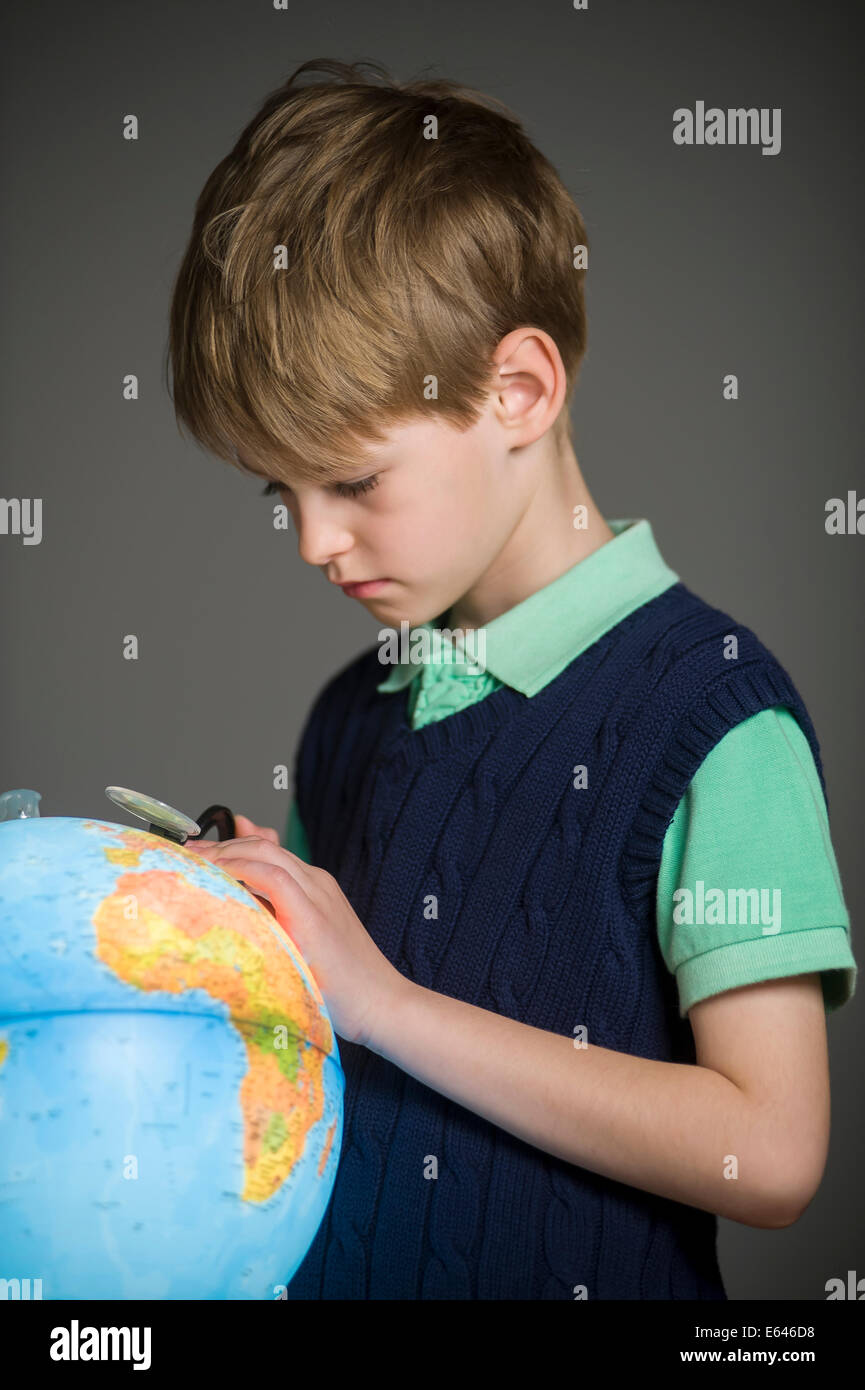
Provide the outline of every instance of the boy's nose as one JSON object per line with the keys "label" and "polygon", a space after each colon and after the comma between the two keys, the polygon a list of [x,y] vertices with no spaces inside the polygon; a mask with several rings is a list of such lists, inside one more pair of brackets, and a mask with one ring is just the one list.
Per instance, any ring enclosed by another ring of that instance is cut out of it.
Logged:
{"label": "boy's nose", "polygon": [[312,525],[304,523],[298,532],[298,552],[302,560],[316,568],[324,568],[335,558],[348,552],[353,544],[353,539],[344,529],[323,523]]}
{"label": "boy's nose", "polygon": [[352,547],[352,538],[346,536],[345,531],[335,531],[331,526],[330,530],[305,531],[298,539],[298,556],[308,564],[314,564],[317,570],[323,570],[339,556],[347,554]]}

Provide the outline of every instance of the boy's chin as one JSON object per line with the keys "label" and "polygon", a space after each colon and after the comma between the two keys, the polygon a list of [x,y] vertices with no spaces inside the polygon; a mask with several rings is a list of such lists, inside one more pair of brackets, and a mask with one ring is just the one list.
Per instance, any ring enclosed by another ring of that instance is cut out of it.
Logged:
{"label": "boy's chin", "polygon": [[418,627],[425,623],[435,623],[446,616],[436,601],[425,603],[421,600],[410,602],[405,594],[383,595],[360,600],[365,608],[379,620],[399,630],[401,622],[407,622],[410,627]]}

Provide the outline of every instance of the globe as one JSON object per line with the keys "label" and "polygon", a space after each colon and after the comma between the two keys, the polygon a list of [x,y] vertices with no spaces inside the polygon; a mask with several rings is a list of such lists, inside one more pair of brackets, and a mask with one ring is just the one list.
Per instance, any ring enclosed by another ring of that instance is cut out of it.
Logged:
{"label": "globe", "polygon": [[51,1299],[279,1299],[315,1237],[332,1191],[342,1138],[344,1078],[334,1031],[323,998],[293,941],[261,903],[227,873],[177,844],[142,830],[94,820],[33,816],[0,823],[0,1293]]}

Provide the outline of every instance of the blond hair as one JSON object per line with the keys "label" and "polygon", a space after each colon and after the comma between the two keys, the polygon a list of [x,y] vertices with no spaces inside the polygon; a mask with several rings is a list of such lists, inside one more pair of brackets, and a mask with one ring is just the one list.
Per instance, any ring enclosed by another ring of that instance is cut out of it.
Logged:
{"label": "blond hair", "polygon": [[[241,447],[269,477],[326,482],[357,466],[366,444],[382,444],[390,427],[435,412],[460,429],[475,423],[492,384],[492,353],[504,335],[525,324],[548,332],[560,351],[567,378],[566,400],[553,429],[571,435],[568,405],[586,347],[585,270],[576,266],[575,247],[588,244],[582,217],[551,163],[533,146],[516,118],[501,103],[451,81],[435,79],[396,83],[374,62],[348,64],[324,59],[303,63],[265,102],[207,180],[196,205],[193,228],[173,290],[168,348],[173,378],[170,388],[178,421],[207,449],[245,471],[236,451]],[[338,80],[299,84],[297,78],[309,71],[326,72]],[[425,138],[434,117],[438,138]]]}

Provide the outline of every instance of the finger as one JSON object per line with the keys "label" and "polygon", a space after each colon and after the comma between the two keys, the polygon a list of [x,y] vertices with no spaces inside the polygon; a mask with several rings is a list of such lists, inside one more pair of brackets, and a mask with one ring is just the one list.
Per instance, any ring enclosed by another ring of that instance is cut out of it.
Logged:
{"label": "finger", "polygon": [[[206,851],[211,850],[215,850],[220,842],[206,841],[191,841],[187,843],[186,847],[194,850],[199,853],[206,852],[200,856],[209,860],[210,856]],[[271,915],[275,915],[274,909],[271,903],[265,898],[253,893],[260,905],[271,913]]]}
{"label": "finger", "polygon": [[261,827],[257,825],[249,818],[241,814],[235,814],[235,826],[239,837],[258,835],[278,845],[279,841],[278,831],[271,827]]}
{"label": "finger", "polygon": [[269,840],[265,840],[257,836],[236,838],[232,840],[187,842],[186,848],[192,848],[194,844],[197,851],[210,862],[221,863],[226,854],[235,854],[240,851],[264,862],[269,862],[290,870],[295,877],[310,887],[313,883],[312,867],[298,856]]}
{"label": "finger", "polygon": [[197,848],[210,852],[219,853],[232,850],[242,846],[247,852],[255,854],[265,852],[271,858],[278,857],[282,854],[289,855],[289,851],[282,850],[279,844],[257,833],[246,836],[238,836],[226,840],[191,839],[186,842],[186,848]]}
{"label": "finger", "polygon": [[207,852],[216,850],[223,846],[241,841],[260,840],[279,847],[279,841],[277,833],[274,829],[258,827],[246,818],[238,816],[235,820],[236,828],[239,821],[246,821],[247,825],[251,828],[242,835],[238,834],[233,839],[225,840],[214,840],[203,837],[190,837],[184,843],[184,847],[188,849]]}
{"label": "finger", "polygon": [[304,906],[309,907],[309,900],[300,883],[294,879],[288,868],[258,859],[251,859],[239,853],[219,856],[218,866],[233,877],[241,881],[256,897],[258,893],[266,894],[279,921],[304,955],[304,944],[294,930],[304,911]]}

